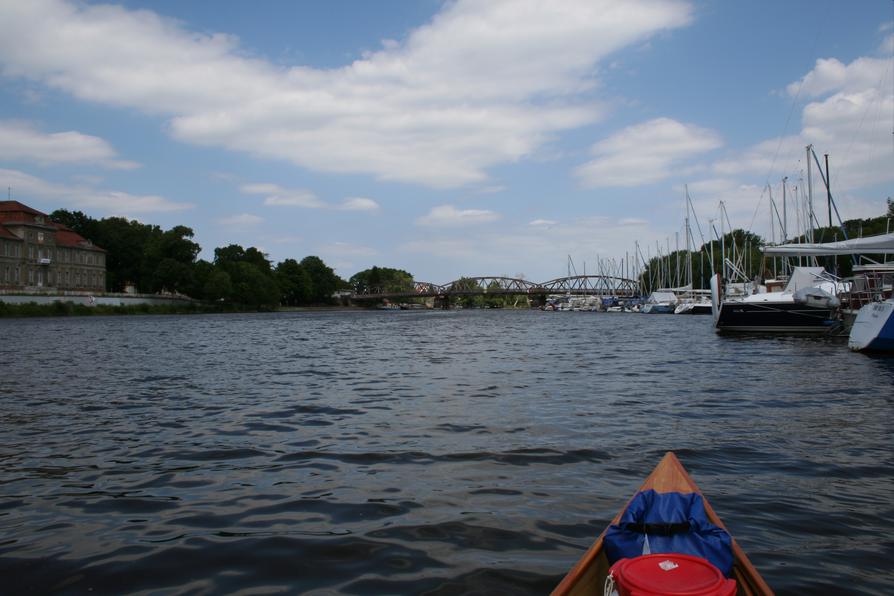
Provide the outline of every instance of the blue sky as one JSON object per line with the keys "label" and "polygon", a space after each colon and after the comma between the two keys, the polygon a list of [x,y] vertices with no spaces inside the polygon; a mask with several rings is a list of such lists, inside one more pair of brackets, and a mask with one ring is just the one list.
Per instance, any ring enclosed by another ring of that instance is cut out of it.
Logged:
{"label": "blue sky", "polygon": [[510,275],[542,282],[565,274],[570,254],[579,273],[595,271],[597,259],[619,259],[639,245],[645,257],[683,242],[685,184],[705,233],[723,201],[732,224],[771,237],[768,182],[778,202],[787,176],[789,220],[796,223],[804,209],[805,144],[830,155],[833,191],[843,218],[880,216],[894,190],[894,6],[890,0],[847,2],[522,1],[224,2],[126,0],[120,3],[1,0],[0,13],[0,179],[16,199],[47,212],[60,208],[83,211],[96,218],[119,215],[162,226],[189,225],[209,260],[215,247],[233,243],[262,248],[274,262],[317,254],[346,278],[372,264],[407,269],[420,281],[445,283],[464,275]]}

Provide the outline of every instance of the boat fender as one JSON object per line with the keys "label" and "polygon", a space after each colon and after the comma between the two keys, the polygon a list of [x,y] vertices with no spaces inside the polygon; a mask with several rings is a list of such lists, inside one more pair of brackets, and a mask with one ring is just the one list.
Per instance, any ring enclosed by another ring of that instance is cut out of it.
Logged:
{"label": "boat fender", "polygon": [[735,596],[738,590],[735,580],[725,578],[722,572],[707,560],[696,556],[674,553],[661,553],[621,559],[610,568],[604,587],[604,596]]}

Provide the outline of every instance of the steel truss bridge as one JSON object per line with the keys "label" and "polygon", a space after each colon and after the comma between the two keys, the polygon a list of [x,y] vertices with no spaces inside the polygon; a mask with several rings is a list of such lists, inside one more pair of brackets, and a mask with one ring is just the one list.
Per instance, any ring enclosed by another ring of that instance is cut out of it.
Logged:
{"label": "steel truss bridge", "polygon": [[626,298],[632,298],[640,295],[639,285],[635,280],[603,275],[582,275],[559,278],[540,283],[514,278],[489,276],[479,277],[467,277],[442,285],[425,282],[414,282],[413,287],[395,291],[378,288],[369,288],[365,291],[352,294],[350,299],[358,300],[413,298],[443,298],[483,295],[531,295],[540,296],[554,294],[587,295]]}

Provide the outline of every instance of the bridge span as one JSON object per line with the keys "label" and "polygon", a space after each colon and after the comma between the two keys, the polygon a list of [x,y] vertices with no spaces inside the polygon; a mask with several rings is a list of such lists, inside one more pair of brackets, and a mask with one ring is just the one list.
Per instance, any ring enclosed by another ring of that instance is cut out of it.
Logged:
{"label": "bridge span", "polygon": [[398,288],[366,288],[361,292],[356,292],[351,295],[351,300],[389,300],[405,298],[432,298],[447,299],[454,297],[484,295],[526,295],[543,296],[551,294],[582,295],[625,298],[632,298],[640,295],[640,289],[636,280],[604,275],[580,275],[553,279],[546,282],[533,282],[522,279],[496,276],[466,277],[441,285],[425,282],[414,282],[412,287]]}

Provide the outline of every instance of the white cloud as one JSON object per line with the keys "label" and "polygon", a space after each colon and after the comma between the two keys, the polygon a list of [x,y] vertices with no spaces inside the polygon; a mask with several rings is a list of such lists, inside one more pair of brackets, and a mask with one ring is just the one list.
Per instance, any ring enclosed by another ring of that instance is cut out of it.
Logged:
{"label": "white cloud", "polygon": [[137,163],[117,159],[117,154],[110,144],[101,138],[72,131],[49,133],[39,132],[26,122],[8,121],[0,121],[0,159],[14,161],[25,161],[43,164],[93,164],[114,169],[133,169],[139,167]]}
{"label": "white cloud", "polygon": [[297,236],[278,236],[270,239],[271,242],[275,244],[285,245],[286,244],[295,244],[303,242],[304,238]]}
{"label": "white cloud", "polygon": [[585,186],[590,188],[615,186],[624,187],[647,185],[667,178],[676,173],[675,169],[691,157],[716,149],[722,145],[721,139],[715,132],[690,124],[684,124],[668,118],[660,118],[631,126],[594,145],[591,150],[595,158],[591,161],[578,167],[575,172]]}
{"label": "white cloud", "polygon": [[[568,255],[572,256],[577,274],[583,274],[585,267],[588,275],[598,271],[597,259],[622,256],[627,249],[631,264],[634,258],[634,240],[629,227],[618,225],[618,220],[612,217],[590,216],[547,227],[523,225],[482,235],[469,235],[451,228],[442,229],[437,235],[410,241],[400,245],[400,253],[409,255],[408,262],[401,266],[412,272],[427,270],[444,271],[441,278],[423,280],[435,283],[446,283],[462,276],[475,275],[493,275],[509,271],[514,277],[522,266],[525,279],[538,282],[566,276],[568,266]],[[659,239],[664,243],[664,236],[656,237],[654,230],[645,225],[636,233],[643,247]],[[615,273],[608,263],[604,263],[603,274]],[[475,269],[469,270],[469,262],[475,263]],[[617,258],[614,266],[621,266]],[[519,255],[525,255],[521,261]]]}
{"label": "white cloud", "polygon": [[378,255],[378,251],[370,247],[356,245],[344,242],[335,242],[326,245],[320,248],[320,253],[328,255],[333,255],[339,257],[369,257]]}
{"label": "white cloud", "polygon": [[243,193],[250,194],[267,195],[264,200],[264,204],[268,206],[281,206],[311,208],[320,208],[325,207],[325,203],[319,200],[313,192],[303,189],[285,189],[274,184],[263,183],[244,184],[239,188]]}
{"label": "white cloud", "polygon": [[[880,54],[885,55],[891,55],[894,51],[894,34],[890,34],[885,37],[882,42],[878,50]],[[889,31],[891,27],[889,23],[888,29]]]}
{"label": "white cloud", "polygon": [[459,210],[451,205],[434,206],[428,214],[416,220],[417,225],[439,227],[472,225],[486,223],[498,220],[501,216],[497,213],[489,210],[481,210],[473,209]]}
{"label": "white cloud", "polygon": [[544,219],[536,219],[531,221],[528,225],[537,227],[538,226],[549,226],[556,225],[558,222],[554,220]]}
{"label": "white cloud", "polygon": [[860,57],[847,66],[835,58],[825,59],[818,59],[813,69],[801,79],[788,85],[787,90],[790,95],[794,96],[800,93],[807,96],[816,97],[822,96],[834,91],[860,91],[878,86],[880,75],[890,68],[889,60],[866,57]]}
{"label": "white cloud", "polygon": [[659,32],[688,25],[692,15],[690,3],[676,0],[565,0],[561,2],[535,2],[458,0],[447,4],[431,22],[341,68],[325,70],[299,66],[285,68],[246,56],[232,36],[189,31],[181,24],[146,10],[50,0],[4,3],[0,8],[0,68],[6,76],[27,79],[93,102],[133,108],[170,117],[170,133],[185,142],[220,147],[287,161],[313,170],[366,173],[385,179],[447,187],[486,181],[488,167],[529,157],[555,133],[594,122],[603,114],[592,98],[597,64],[624,47],[641,43]]}
{"label": "white cloud", "polygon": [[[811,143],[821,162],[824,154],[829,154],[833,195],[846,194],[857,195],[859,190],[894,180],[894,169],[892,165],[891,132],[894,127],[894,90],[891,86],[894,64],[889,60],[861,57],[846,65],[834,58],[817,60],[815,67],[803,77],[787,86],[788,92],[813,98],[804,106],[801,117],[801,130],[795,134],[760,142],[733,157],[716,162],[713,166],[714,173],[724,176],[751,174],[761,176],[761,180],[778,184],[784,175],[793,181],[806,176],[806,146]],[[822,188],[822,182],[816,171],[816,162],[810,158],[816,188]],[[839,204],[844,218],[847,205]],[[864,209],[855,204],[855,213]]]}
{"label": "white cloud", "polygon": [[366,212],[377,211],[380,209],[380,205],[375,201],[371,199],[363,197],[353,197],[351,198],[346,198],[339,207],[340,210],[349,211],[368,211]]}
{"label": "white cloud", "polygon": [[73,185],[69,186],[48,181],[17,170],[0,169],[0,185],[12,188],[16,196],[33,197],[81,209],[94,209],[110,215],[128,215],[140,213],[151,213],[181,211],[193,208],[194,204],[174,202],[161,196],[151,195],[135,195],[124,192],[100,189],[88,184]]}
{"label": "white cloud", "polygon": [[264,222],[263,218],[252,214],[243,213],[218,219],[216,223],[226,226],[255,226]]}

